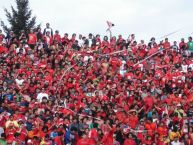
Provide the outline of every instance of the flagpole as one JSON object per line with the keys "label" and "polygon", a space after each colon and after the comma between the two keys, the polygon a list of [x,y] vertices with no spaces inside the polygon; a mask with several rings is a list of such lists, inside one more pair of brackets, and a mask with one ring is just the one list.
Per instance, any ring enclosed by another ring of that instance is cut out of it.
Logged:
{"label": "flagpole", "polygon": [[109,30],[110,36],[110,41],[112,37],[112,32],[113,31]]}
{"label": "flagpole", "polygon": [[166,49],[162,49],[154,53],[147,57],[135,64],[133,65],[135,66],[141,63],[155,55],[163,51],[164,50]]}
{"label": "flagpole", "polygon": [[105,31],[109,31],[110,35],[110,41],[112,37],[112,33],[111,29],[114,25],[112,22],[108,21],[107,20],[108,29]]}
{"label": "flagpole", "polygon": [[178,32],[182,30],[182,29],[183,28],[179,29],[170,33],[158,38],[158,40],[163,39]]}

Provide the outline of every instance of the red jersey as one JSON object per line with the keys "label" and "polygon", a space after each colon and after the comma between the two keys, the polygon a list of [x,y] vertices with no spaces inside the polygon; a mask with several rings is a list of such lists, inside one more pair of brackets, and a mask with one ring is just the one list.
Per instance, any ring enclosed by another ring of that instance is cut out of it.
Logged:
{"label": "red jersey", "polygon": [[179,46],[181,50],[182,49],[185,47],[186,48],[187,47],[187,43],[184,42],[180,42]]}
{"label": "red jersey", "polygon": [[135,141],[132,139],[127,139],[125,140],[123,145],[136,145]]}
{"label": "red jersey", "polygon": [[113,145],[113,134],[115,129],[113,129],[115,128],[111,129],[111,131],[105,135],[104,136],[102,140],[103,145]]}
{"label": "red jersey", "polygon": [[95,142],[91,139],[87,138],[84,138],[80,139],[77,143],[77,145],[95,145]]}
{"label": "red jersey", "polygon": [[28,44],[36,44],[37,40],[36,34],[29,34],[28,37],[29,37],[28,42]]}
{"label": "red jersey", "polygon": [[165,49],[169,49],[171,45],[170,46],[170,42],[165,42],[164,41],[163,46]]}
{"label": "red jersey", "polygon": [[53,37],[54,40],[58,42],[61,42],[61,36],[59,34],[55,34]]}

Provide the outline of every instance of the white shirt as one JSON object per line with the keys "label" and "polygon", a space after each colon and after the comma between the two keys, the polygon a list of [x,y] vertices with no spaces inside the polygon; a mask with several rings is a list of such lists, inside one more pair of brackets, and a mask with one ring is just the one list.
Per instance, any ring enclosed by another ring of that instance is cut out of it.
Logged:
{"label": "white shirt", "polygon": [[15,80],[18,85],[22,85],[24,81],[24,79],[18,80],[20,79],[15,79]]}
{"label": "white shirt", "polygon": [[124,70],[124,66],[126,63],[126,61],[122,60],[122,65],[120,67],[120,73],[123,77],[126,72],[125,68]]}
{"label": "white shirt", "polygon": [[1,138],[1,134],[4,133],[4,130],[1,126],[0,129],[0,136]]}
{"label": "white shirt", "polygon": [[188,65],[181,65],[182,69],[182,71],[186,73],[188,68]]}
{"label": "white shirt", "polygon": [[139,64],[139,66],[141,70],[142,72],[143,70],[143,64]]}
{"label": "white shirt", "polygon": [[40,102],[42,102],[42,100],[44,97],[48,99],[48,94],[46,93],[42,93],[42,92],[37,95],[37,100]]}
{"label": "white shirt", "polygon": [[92,43],[92,39],[88,39],[89,43],[89,47],[91,47]]}
{"label": "white shirt", "polygon": [[173,141],[172,140],[171,145],[181,145],[181,144],[178,140],[177,142]]}
{"label": "white shirt", "polygon": [[127,71],[125,70],[120,70],[120,73],[123,77]]}
{"label": "white shirt", "polygon": [[50,32],[51,35],[52,29],[52,28],[45,28],[45,33]]}
{"label": "white shirt", "polygon": [[40,50],[43,48],[43,43],[37,43],[36,46],[37,44],[37,49]]}
{"label": "white shirt", "polygon": [[18,48],[20,47],[16,48],[16,53],[19,53],[20,49],[24,50],[23,51],[22,55],[23,54],[26,54],[25,48]]}
{"label": "white shirt", "polygon": [[84,63],[86,60],[87,62],[89,58],[90,59],[93,60],[93,56],[84,56]]}
{"label": "white shirt", "polygon": [[190,70],[193,70],[193,63],[191,63],[191,65],[190,63],[188,67],[192,69]]}
{"label": "white shirt", "polygon": [[126,63],[126,61],[122,60],[122,64],[120,68],[122,70],[124,70],[124,66]]}
{"label": "white shirt", "polygon": [[78,45],[81,47],[84,45],[85,41],[81,39],[78,40]]}

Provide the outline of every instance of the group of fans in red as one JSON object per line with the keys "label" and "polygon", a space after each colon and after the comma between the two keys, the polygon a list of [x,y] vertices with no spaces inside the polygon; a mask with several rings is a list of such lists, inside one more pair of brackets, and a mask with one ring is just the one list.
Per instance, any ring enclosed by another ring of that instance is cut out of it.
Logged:
{"label": "group of fans in red", "polygon": [[21,36],[16,36],[12,30],[6,36],[0,31],[0,144],[3,145],[106,145],[193,145],[193,42],[191,36],[187,40],[182,38],[180,43],[174,42],[169,42],[168,38],[158,42],[154,37],[146,44],[144,40],[138,41],[135,40],[135,35],[131,34],[126,40],[120,35],[110,37],[90,34],[87,36],[73,34],[70,36],[66,33],[62,37],[58,31],[53,31],[48,22],[45,29],[38,28],[29,32],[21,31]]}

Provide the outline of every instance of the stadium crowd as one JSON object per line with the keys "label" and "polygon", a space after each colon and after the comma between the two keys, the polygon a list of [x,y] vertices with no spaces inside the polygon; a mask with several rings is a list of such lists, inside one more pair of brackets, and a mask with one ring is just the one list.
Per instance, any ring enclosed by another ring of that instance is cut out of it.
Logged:
{"label": "stadium crowd", "polygon": [[21,36],[16,36],[12,30],[6,36],[0,32],[0,145],[4,145],[8,144],[13,145],[193,145],[193,42],[191,37],[186,40],[182,38],[179,44],[176,41],[171,43],[167,38],[158,42],[154,37],[146,44],[144,40],[136,41],[133,33],[125,40],[121,35],[101,38],[100,35],[96,35],[90,34],[87,36],[73,34],[70,36],[66,33],[62,37],[58,31],[53,31],[48,22],[45,29],[38,28],[27,32],[21,31]]}

